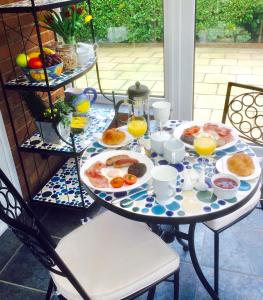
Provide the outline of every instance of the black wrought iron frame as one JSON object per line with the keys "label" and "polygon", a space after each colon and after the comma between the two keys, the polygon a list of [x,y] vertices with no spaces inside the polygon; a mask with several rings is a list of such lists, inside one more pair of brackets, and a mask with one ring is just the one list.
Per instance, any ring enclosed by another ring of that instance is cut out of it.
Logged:
{"label": "black wrought iron frame", "polygon": [[[15,32],[21,36],[22,40],[23,51],[26,52],[26,45],[30,42],[39,47],[42,58],[44,54],[40,31],[40,25],[37,16],[37,12],[44,10],[48,10],[86,1],[90,16],[92,15],[91,0],[77,0],[55,1],[51,1],[47,4],[36,5],[34,0],[28,0],[31,5],[23,6],[16,2],[16,6],[10,7],[0,6],[0,11],[1,21],[3,22],[4,32],[9,50],[11,54],[11,47],[8,38],[7,29]],[[26,173],[26,169],[24,165],[23,158],[21,152],[25,152],[38,153],[47,155],[47,168],[49,168],[48,155],[60,155],[66,157],[74,157],[76,166],[81,198],[82,206],[84,209],[85,205],[83,194],[81,188],[78,159],[82,152],[78,152],[77,153],[73,134],[71,134],[71,143],[65,141],[58,131],[56,126],[54,124],[54,129],[62,141],[71,146],[73,150],[71,152],[67,153],[55,151],[46,151],[42,149],[21,149],[17,135],[10,105],[7,94],[7,90],[14,90],[16,91],[21,90],[42,91],[47,93],[48,102],[52,114],[54,115],[51,92],[66,85],[71,82],[74,87],[74,81],[90,70],[90,68],[88,68],[70,80],[61,83],[54,87],[50,87],[46,67],[45,62],[43,59],[44,64],[43,68],[45,77],[45,87],[35,87],[13,86],[9,86],[4,82],[1,73],[0,76],[0,80],[3,91],[3,94],[11,124],[12,129],[20,161],[28,195],[28,199],[33,199]],[[19,13],[31,13],[34,19],[34,23],[29,36],[25,36],[22,31]],[[17,16],[18,23],[18,28],[14,28],[7,25],[4,19],[4,14],[8,14],[11,13]],[[99,85],[100,93],[115,106],[115,100],[114,91],[112,94],[112,99],[105,95],[102,89],[100,79],[98,63],[96,59],[95,65],[98,83]],[[93,18],[90,22],[90,26],[92,41],[95,48],[96,44],[95,30],[93,22]],[[30,40],[31,33],[33,32],[34,28],[36,29],[37,39],[37,43]],[[13,71],[16,78],[18,77],[13,60],[11,60]],[[21,104],[23,111],[25,123],[27,121],[25,112],[21,99]],[[29,133],[30,127],[27,126],[27,135],[30,136],[35,133]],[[84,210],[84,221],[87,221],[86,210]],[[33,158],[36,170],[37,172],[37,167],[34,155],[33,153]]]}
{"label": "black wrought iron frame", "polygon": [[[52,238],[38,219],[32,210],[13,185],[1,169],[0,170],[0,219],[8,225],[20,241],[27,246],[31,252],[46,269],[51,272],[60,276],[66,277],[71,283],[84,300],[90,300],[90,298],[79,282],[58,254],[55,249],[56,246]],[[174,299],[179,299],[179,268],[176,271],[158,280],[153,284],[146,287],[142,290],[138,291],[123,299],[132,299],[148,291],[148,295],[147,299],[150,300],[154,298],[155,291],[156,287],[160,282],[165,281],[173,282],[174,286]],[[46,299],[50,299],[53,289],[56,288],[52,279],[50,279],[47,292]],[[173,280],[167,279],[173,275]]]}

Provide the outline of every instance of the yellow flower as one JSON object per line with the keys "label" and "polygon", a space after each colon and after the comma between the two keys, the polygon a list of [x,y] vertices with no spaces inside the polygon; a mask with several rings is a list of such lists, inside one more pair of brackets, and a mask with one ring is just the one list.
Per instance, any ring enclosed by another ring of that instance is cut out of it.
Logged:
{"label": "yellow flower", "polygon": [[92,20],[92,16],[91,15],[87,15],[84,20],[86,22],[84,23],[88,23]]}

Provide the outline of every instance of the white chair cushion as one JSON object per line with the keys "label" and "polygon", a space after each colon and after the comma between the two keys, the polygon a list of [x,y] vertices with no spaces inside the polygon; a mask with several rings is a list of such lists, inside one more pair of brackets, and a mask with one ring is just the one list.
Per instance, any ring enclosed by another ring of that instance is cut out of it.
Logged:
{"label": "white chair cushion", "polygon": [[[60,241],[56,249],[57,252],[74,275],[92,300],[114,300],[121,299],[141,290],[172,273],[179,268],[179,257],[176,252],[170,249],[156,234],[152,233],[148,226],[145,224],[129,220],[108,211],[93,219],[85,225],[81,226],[69,234]],[[60,293],[69,300],[77,300],[82,298],[67,279],[58,275],[51,273],[52,278]]]}
{"label": "white chair cushion", "polygon": [[260,199],[260,193],[261,195],[260,188],[258,188],[258,189],[251,199],[244,205],[243,206],[232,213],[220,218],[205,222],[204,224],[205,224],[211,229],[217,231],[215,230],[219,230],[224,227],[230,224],[236,220],[243,215],[250,211],[254,209]]}

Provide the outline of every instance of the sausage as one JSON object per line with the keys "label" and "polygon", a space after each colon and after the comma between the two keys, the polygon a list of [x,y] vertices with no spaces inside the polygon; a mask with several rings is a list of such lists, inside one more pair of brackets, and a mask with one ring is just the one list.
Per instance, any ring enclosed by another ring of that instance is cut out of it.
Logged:
{"label": "sausage", "polygon": [[138,161],[139,160],[135,159],[128,157],[129,158],[120,159],[116,161],[115,160],[114,166],[115,168],[119,168],[128,167],[136,163],[138,163]]}
{"label": "sausage", "polygon": [[127,155],[118,155],[111,157],[106,160],[106,164],[107,166],[111,166],[114,165],[115,162],[121,159],[129,159],[131,158]]}

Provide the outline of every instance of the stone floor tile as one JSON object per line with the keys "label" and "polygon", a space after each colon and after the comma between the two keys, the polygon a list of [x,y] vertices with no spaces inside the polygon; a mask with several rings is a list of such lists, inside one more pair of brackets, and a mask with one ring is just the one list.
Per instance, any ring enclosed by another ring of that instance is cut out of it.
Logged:
{"label": "stone floor tile", "polygon": [[195,66],[195,72],[200,73],[207,73],[220,74],[222,70],[222,66],[210,66],[212,65],[206,66],[202,66],[199,65]]}
{"label": "stone floor tile", "polygon": [[137,64],[133,63],[132,64],[124,63],[119,63],[121,64],[117,64],[113,69],[115,70],[122,71],[134,71],[141,70],[141,64]]}
{"label": "stone floor tile", "polygon": [[239,49],[238,47],[238,52],[241,53],[249,53],[262,54],[262,48],[258,48],[246,47],[240,47]]}
{"label": "stone floor tile", "polygon": [[196,58],[195,60],[195,64],[198,65],[209,65],[211,60],[207,58]]}
{"label": "stone floor tile", "polygon": [[101,51],[98,51],[97,60],[99,64],[99,65],[103,63],[109,63],[113,61],[114,57],[109,56],[105,55],[102,53],[99,52]]}
{"label": "stone floor tile", "polygon": [[225,54],[223,53],[215,53],[208,51],[211,49],[207,49],[207,53],[203,53],[199,55],[201,56],[198,57],[203,58],[210,58],[223,59]]}
{"label": "stone floor tile", "polygon": [[[111,71],[113,70],[109,71],[103,70],[98,74],[100,74],[100,78],[103,79],[108,79],[110,80],[115,79],[119,79],[119,77],[122,73],[122,71]],[[95,77],[96,79],[98,78],[96,77]]]}
{"label": "stone floor tile", "polygon": [[163,53],[161,52],[162,53],[157,53],[153,54],[153,57],[162,58],[163,57]]}
{"label": "stone floor tile", "polygon": [[134,63],[145,64],[160,64],[162,63],[160,58],[152,57],[137,57],[134,62]]}
{"label": "stone floor tile", "polygon": [[204,108],[219,109],[223,109],[225,100],[225,96],[215,95],[203,95],[199,94],[198,96],[197,94],[197,98],[195,102],[195,107],[198,108]]}
{"label": "stone floor tile", "polygon": [[142,80],[146,77],[145,76],[149,74],[148,72],[129,71],[122,71],[118,77],[118,79],[133,80]]}
{"label": "stone floor tile", "polygon": [[159,94],[165,95],[164,94],[164,82],[162,81],[157,81],[151,88],[151,94],[152,94],[157,92],[159,96]]}
{"label": "stone floor tile", "polygon": [[203,82],[204,78],[205,78],[205,74],[201,73],[196,73],[196,71],[194,77],[195,75],[195,80],[194,78],[195,82],[196,83]]}
{"label": "stone floor tile", "polygon": [[148,73],[145,77],[144,79],[147,80],[155,80],[162,81],[162,85],[163,85],[164,79],[164,72],[148,72]]}
{"label": "stone floor tile", "polygon": [[163,72],[163,66],[161,63],[160,65],[156,64],[141,64],[139,70],[140,71],[156,72]]}
{"label": "stone floor tile", "polygon": [[[253,277],[255,276],[250,276],[236,272],[224,271],[220,270],[219,292],[220,300],[261,300],[263,293],[263,278]],[[196,300],[209,300],[211,299],[204,288],[200,282],[198,282],[197,294],[196,295]],[[210,268],[205,268],[204,271],[205,275],[212,278],[213,274],[213,270]]]}
{"label": "stone floor tile", "polygon": [[248,228],[252,228],[258,230],[263,230],[263,211],[260,209],[254,209],[254,211],[242,221]]}
{"label": "stone floor tile", "polygon": [[[127,91],[127,90],[132,84],[133,86],[135,82],[133,80],[129,80],[127,81],[126,81],[124,85],[121,86],[121,90]],[[151,89],[156,82],[157,81],[141,80],[140,83],[146,85],[151,91]]]}
{"label": "stone floor tile", "polygon": [[[241,74],[248,75],[252,74],[252,67],[248,66],[243,67],[239,66],[223,66],[222,73],[223,74],[232,74],[236,75]],[[262,67],[261,69],[261,74],[263,74]]]}
{"label": "stone floor tile", "polygon": [[254,60],[254,59],[257,60],[262,60],[263,58],[263,51],[262,49],[261,53],[252,53],[251,55],[251,59]]}
{"label": "stone floor tile", "polygon": [[212,110],[208,109],[200,109],[194,108],[194,120],[196,120],[209,121],[211,117]]}
{"label": "stone floor tile", "polygon": [[261,67],[257,67],[253,66],[252,69],[252,74],[257,75],[262,75],[263,77],[263,68]]}
{"label": "stone floor tile", "polygon": [[229,81],[233,81],[232,82],[236,80],[236,76],[235,75],[221,74],[206,74],[205,77],[204,82],[207,83],[228,83]]}
{"label": "stone floor tile", "polygon": [[125,56],[127,57],[118,57],[112,58],[114,59],[110,62],[115,63],[115,62],[118,63],[123,63],[127,64],[128,63],[134,63],[136,59],[135,57],[129,57]]}
{"label": "stone floor tile", "polygon": [[115,63],[100,63],[99,70],[106,70],[110,71],[115,69],[114,68],[119,64]]}
{"label": "stone floor tile", "polygon": [[211,120],[215,121],[216,122],[220,122],[222,121],[223,111],[224,110],[213,109],[212,112],[211,116]]}
{"label": "stone floor tile", "polygon": [[237,64],[237,59],[211,59],[210,65],[216,66],[217,65],[221,66],[224,65],[228,66],[232,66]]}
{"label": "stone floor tile", "polygon": [[17,284],[37,289],[45,291],[47,290],[48,284],[50,278],[49,273],[31,253],[27,247],[23,246],[19,250],[0,275],[0,280]]}
{"label": "stone floor tile", "polygon": [[227,49],[225,54],[225,58],[228,59],[249,59],[251,58],[251,54],[249,53],[242,53],[238,52],[238,48],[236,53],[228,53],[228,49]]}
{"label": "stone floor tile", "polygon": [[0,299],[7,300],[36,300],[36,299],[40,300],[44,300],[45,298],[45,292],[34,290],[28,288],[22,287],[7,283],[1,282],[0,283]]}
{"label": "stone floor tile", "polygon": [[214,52],[217,53],[224,53],[225,55],[226,51],[228,53],[237,53],[239,52],[239,48],[233,47],[216,47],[215,45]]}
{"label": "stone floor tile", "polygon": [[129,51],[128,50],[124,48],[116,49],[111,48],[111,49],[108,53],[110,57],[116,58],[123,57],[129,57],[133,56],[134,51],[133,50]]}
{"label": "stone floor tile", "polygon": [[240,66],[263,66],[263,60],[243,60],[239,59],[237,65]]}
{"label": "stone floor tile", "polygon": [[207,83],[196,83],[194,87],[195,94],[200,95],[198,94],[214,95],[216,94],[217,88],[217,84]]}
{"label": "stone floor tile", "polygon": [[21,244],[20,242],[10,229],[7,229],[1,237],[0,248],[0,274],[1,272],[1,271],[6,264],[15,253],[20,246]]}
{"label": "stone floor tile", "polygon": [[[227,91],[227,84],[219,84],[218,87],[216,94],[218,95],[222,95],[225,96]],[[234,95],[233,92],[232,95]]]}
{"label": "stone floor tile", "polygon": [[115,92],[121,89],[121,88],[125,82],[127,80],[117,79],[101,79],[101,83],[102,89],[108,90],[115,91]]}
{"label": "stone floor tile", "polygon": [[[225,231],[220,234],[220,269],[235,271],[245,273],[251,275],[263,276],[263,262],[261,258],[262,257],[263,239],[263,231],[246,225],[248,224],[242,221],[225,230]],[[206,233],[204,240],[203,256],[201,261],[202,265],[212,267],[213,265],[213,231]]]}
{"label": "stone floor tile", "polygon": [[263,74],[262,76],[258,75],[237,75],[237,82],[241,83],[254,85],[258,86],[262,86],[263,84]]}

